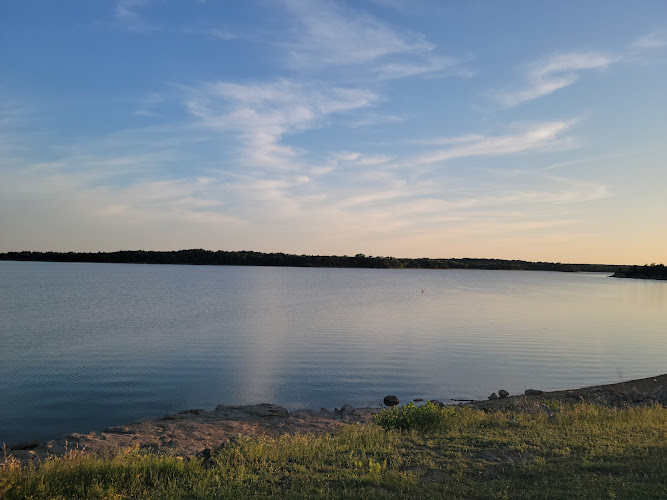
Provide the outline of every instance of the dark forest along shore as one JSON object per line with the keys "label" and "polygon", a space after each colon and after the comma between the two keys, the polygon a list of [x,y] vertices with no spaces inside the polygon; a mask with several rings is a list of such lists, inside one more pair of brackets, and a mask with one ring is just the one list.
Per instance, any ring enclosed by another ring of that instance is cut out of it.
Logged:
{"label": "dark forest along shore", "polygon": [[74,432],[85,433],[187,408],[214,408],[217,404],[248,405],[271,401],[292,411],[308,408],[334,408],[345,402],[356,408],[369,406],[391,393],[403,401],[415,399],[484,399],[503,388],[513,395],[525,391],[527,381],[542,391],[638,378],[664,371],[664,354],[667,350],[667,289],[662,282],[608,279],[608,274],[516,271],[343,269],[233,266],[153,266],[114,264],[0,261],[0,343],[4,357],[0,366],[0,442],[43,441]]}
{"label": "dark forest along shore", "polygon": [[281,253],[267,253],[251,251],[214,251],[199,249],[172,251],[154,251],[132,250],[109,252],[36,252],[28,251],[0,253],[0,260],[58,262],[71,262],[145,264],[200,265],[266,266],[289,267],[362,268],[393,269],[468,269],[507,270],[559,271],[564,272],[612,272],[621,271],[631,266],[600,264],[576,264],[481,258],[399,258],[387,256],[367,256],[360,253],[353,256],[323,255],[300,255]]}

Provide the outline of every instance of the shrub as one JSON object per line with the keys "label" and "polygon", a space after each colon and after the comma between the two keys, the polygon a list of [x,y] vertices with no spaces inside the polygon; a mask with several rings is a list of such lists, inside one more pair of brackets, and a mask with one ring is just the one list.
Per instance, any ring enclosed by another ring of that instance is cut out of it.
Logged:
{"label": "shrub", "polygon": [[396,407],[389,409],[384,409],[378,414],[374,415],[374,423],[386,429],[411,430],[420,430],[441,429],[449,427],[456,413],[455,409],[451,407],[442,407],[429,401],[419,407],[411,403],[400,408]]}

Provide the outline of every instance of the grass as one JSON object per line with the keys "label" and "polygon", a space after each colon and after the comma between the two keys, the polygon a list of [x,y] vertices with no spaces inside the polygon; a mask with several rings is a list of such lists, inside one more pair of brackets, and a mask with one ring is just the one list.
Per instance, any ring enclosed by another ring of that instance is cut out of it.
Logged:
{"label": "grass", "polygon": [[516,412],[487,413],[466,408],[440,408],[433,405],[387,410],[377,416],[374,424],[350,426],[333,434],[284,436],[276,438],[241,438],[215,451],[210,464],[198,459],[186,460],[131,450],[106,459],[73,451],[63,458],[46,460],[38,466],[22,466],[10,458],[0,461],[0,498],[12,499],[103,498],[107,499],[252,498],[557,498],[667,498],[667,409],[657,406],[616,409],[586,404],[562,405],[557,401],[528,407]]}

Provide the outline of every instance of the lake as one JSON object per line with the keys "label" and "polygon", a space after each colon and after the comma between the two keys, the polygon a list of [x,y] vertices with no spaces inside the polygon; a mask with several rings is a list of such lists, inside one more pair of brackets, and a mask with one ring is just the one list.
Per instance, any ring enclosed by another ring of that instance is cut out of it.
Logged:
{"label": "lake", "polygon": [[667,282],[613,279],[606,274],[467,270],[400,270],[190,266],[20,262],[0,261],[0,443],[49,438],[73,432],[84,432],[190,408],[212,408],[219,404],[279,403],[291,409],[375,405],[387,394],[396,394],[403,403],[416,398],[484,398],[502,388],[517,394],[528,388],[552,390],[638,378],[667,372]]}

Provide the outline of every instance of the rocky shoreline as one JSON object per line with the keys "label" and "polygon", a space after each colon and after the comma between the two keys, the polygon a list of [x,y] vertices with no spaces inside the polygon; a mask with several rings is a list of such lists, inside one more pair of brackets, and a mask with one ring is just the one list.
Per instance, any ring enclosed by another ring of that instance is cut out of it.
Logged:
{"label": "rocky shoreline", "polygon": [[[382,408],[354,408],[348,404],[332,411],[326,409],[289,411],[281,406],[270,404],[241,406],[220,405],[213,410],[193,409],[129,424],[83,434],[76,433],[46,442],[33,441],[6,445],[4,449],[4,456],[13,456],[24,462],[39,462],[51,456],[61,456],[72,450],[109,456],[121,450],[134,448],[184,457],[209,456],[212,450],[241,436],[250,436],[329,432],[343,425],[368,423]],[[568,390],[544,392],[536,389],[529,389],[522,395],[510,395],[505,391],[497,391],[501,396],[484,401],[469,401],[461,404],[486,411],[540,409],[544,400],[557,400],[574,404],[586,402],[616,406],[659,404],[667,407],[667,374],[624,382]]]}

